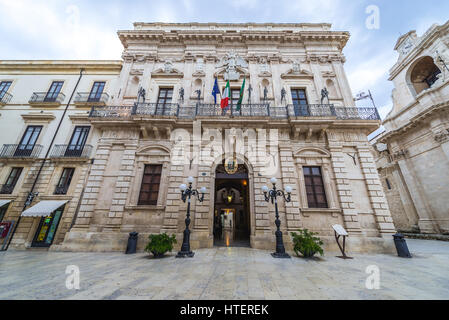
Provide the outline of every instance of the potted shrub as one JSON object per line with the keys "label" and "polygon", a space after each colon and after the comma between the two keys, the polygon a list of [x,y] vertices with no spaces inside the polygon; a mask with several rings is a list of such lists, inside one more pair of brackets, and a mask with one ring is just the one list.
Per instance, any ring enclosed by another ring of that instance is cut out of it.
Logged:
{"label": "potted shrub", "polygon": [[291,234],[294,246],[294,250],[298,257],[300,256],[299,253],[301,253],[303,257],[308,258],[313,257],[316,253],[320,253],[321,256],[323,256],[324,252],[321,246],[323,243],[320,238],[316,237],[317,233],[311,232],[307,229],[300,230],[298,230],[299,234],[295,232],[291,232]]}
{"label": "potted shrub", "polygon": [[173,245],[177,242],[176,239],[175,235],[169,236],[168,234],[164,233],[162,234],[155,234],[149,235],[149,242],[146,247],[145,250],[146,251],[153,254],[155,258],[159,258],[163,256],[166,252],[170,251],[171,252],[173,248]]}

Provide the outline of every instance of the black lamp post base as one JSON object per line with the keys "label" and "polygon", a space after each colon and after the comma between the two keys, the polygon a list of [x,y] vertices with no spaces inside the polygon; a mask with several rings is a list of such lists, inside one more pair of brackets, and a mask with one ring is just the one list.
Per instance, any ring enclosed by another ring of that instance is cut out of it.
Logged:
{"label": "black lamp post base", "polygon": [[195,254],[194,252],[190,251],[191,252],[185,251],[179,251],[177,255],[176,254],[176,258],[193,258]]}
{"label": "black lamp post base", "polygon": [[271,254],[273,258],[291,258],[290,255],[289,255],[286,253],[278,253],[276,252]]}

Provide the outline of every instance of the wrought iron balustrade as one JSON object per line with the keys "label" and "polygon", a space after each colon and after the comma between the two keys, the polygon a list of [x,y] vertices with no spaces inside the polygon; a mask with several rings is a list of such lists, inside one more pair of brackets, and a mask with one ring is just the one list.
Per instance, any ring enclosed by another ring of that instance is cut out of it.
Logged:
{"label": "wrought iron balustrade", "polygon": [[95,118],[127,118],[131,116],[132,111],[133,107],[131,106],[117,106],[97,107],[93,106],[92,108],[89,116]]}
{"label": "wrought iron balustrade", "polygon": [[57,93],[59,94],[54,93],[40,92],[34,92],[32,96],[29,101],[29,103],[60,103],[60,104],[64,101],[65,97],[66,96],[62,93]]}
{"label": "wrought iron balustrade", "polygon": [[6,92],[0,92],[0,104],[6,104],[10,102],[13,96],[10,94]]}
{"label": "wrought iron balustrade", "polygon": [[12,144],[4,144],[0,152],[0,158],[38,158],[44,146],[40,145],[34,145]]}
{"label": "wrought iron balustrade", "polygon": [[89,158],[92,152],[93,147],[90,145],[55,145],[52,150],[50,156],[50,158]]}
{"label": "wrought iron balustrade", "polygon": [[132,115],[142,115],[163,116],[177,116],[178,114],[179,104],[175,103],[136,103],[133,108]]}
{"label": "wrought iron balustrade", "polygon": [[265,117],[270,116],[270,111],[269,104],[242,104],[239,109],[237,105],[228,106],[227,108],[222,109],[220,105],[216,104],[206,104],[198,103],[196,110],[196,116],[204,116],[217,117],[222,116],[245,117]]}
{"label": "wrought iron balustrade", "polygon": [[378,112],[376,108],[336,107],[331,104],[315,104],[301,105],[271,106],[268,104],[242,104],[240,110],[237,110],[237,106],[228,107],[223,110],[219,104],[208,104],[198,103],[194,105],[163,104],[149,103],[139,103],[132,107],[128,106],[111,106],[101,107],[93,106],[89,117],[112,118],[128,118],[134,115],[167,116],[172,116],[185,119],[193,119],[196,117],[221,117],[225,116],[238,117],[268,117],[274,119],[283,119],[303,117],[326,117],[335,118],[341,120],[350,120],[354,119],[363,120],[380,120]]}
{"label": "wrought iron balustrade", "polygon": [[65,185],[61,186],[56,186],[54,194],[57,195],[63,195],[67,194],[69,186],[68,185]]}
{"label": "wrought iron balustrade", "polygon": [[287,106],[289,116],[292,117],[335,117],[335,107],[331,104],[295,104]]}
{"label": "wrought iron balustrade", "polygon": [[12,194],[13,191],[15,186],[14,185],[10,185],[4,184],[5,185],[0,185],[0,194]]}
{"label": "wrought iron balustrade", "polygon": [[75,97],[74,102],[77,103],[92,103],[94,104],[103,103],[105,104],[109,99],[109,95],[106,93],[97,94],[93,93],[86,93],[78,92]]}
{"label": "wrought iron balustrade", "polygon": [[352,107],[335,107],[335,110],[337,119],[346,120],[354,119],[357,120],[381,120],[377,108],[371,108],[373,107],[368,108]]}

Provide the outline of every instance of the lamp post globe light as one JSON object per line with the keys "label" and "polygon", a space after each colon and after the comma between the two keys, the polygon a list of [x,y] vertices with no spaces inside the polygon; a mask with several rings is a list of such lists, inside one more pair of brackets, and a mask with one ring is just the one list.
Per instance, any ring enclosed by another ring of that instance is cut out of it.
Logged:
{"label": "lamp post globe light", "polygon": [[280,230],[281,220],[280,222],[277,201],[277,197],[282,197],[287,203],[291,201],[291,197],[292,187],[288,186],[285,187],[285,192],[276,188],[277,179],[274,177],[270,180],[274,187],[270,190],[267,186],[263,186],[262,189],[266,202],[270,202],[275,205],[275,210],[276,218],[275,222],[277,229],[275,233],[276,237],[276,252],[272,253],[273,258],[291,258],[285,251],[283,240],[282,232]]}
{"label": "lamp post globe light", "polygon": [[188,177],[187,182],[189,183],[189,187],[185,184],[181,184],[179,187],[181,191],[181,198],[184,203],[187,201],[187,212],[185,222],[186,227],[183,233],[183,241],[181,249],[176,256],[176,258],[181,258],[190,257],[190,258],[194,256],[194,252],[191,251],[190,246],[190,233],[189,226],[191,221],[190,216],[190,211],[191,197],[196,196],[199,202],[203,202],[204,198],[204,194],[208,191],[205,187],[201,187],[200,191],[192,188],[192,185],[194,181],[194,177]]}

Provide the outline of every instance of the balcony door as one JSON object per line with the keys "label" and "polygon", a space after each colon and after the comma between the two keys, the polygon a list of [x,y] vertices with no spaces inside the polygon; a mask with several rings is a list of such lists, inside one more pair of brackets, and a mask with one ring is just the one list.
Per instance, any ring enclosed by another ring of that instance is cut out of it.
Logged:
{"label": "balcony door", "polygon": [[14,156],[19,157],[23,157],[21,156],[27,157],[31,156],[31,154],[42,129],[42,126],[28,126],[25,133],[22,138],[20,143],[15,152]]}
{"label": "balcony door", "polygon": [[291,89],[292,100],[294,108],[295,116],[306,116],[309,114],[308,109],[308,104],[305,89]]}
{"label": "balcony door", "polygon": [[45,102],[55,102],[61,90],[63,85],[63,81],[54,81],[51,86],[44,99]]}
{"label": "balcony door", "polygon": [[71,138],[70,143],[67,148],[65,154],[66,157],[79,157],[81,156],[90,130],[90,126],[76,126]]}
{"label": "balcony door", "polygon": [[167,107],[166,104],[171,104],[173,95],[173,88],[160,88],[156,107],[155,112],[156,115],[165,115]]}
{"label": "balcony door", "polygon": [[96,82],[94,83],[88,98],[88,102],[96,102],[100,101],[101,96],[103,92],[105,86],[105,82]]}

